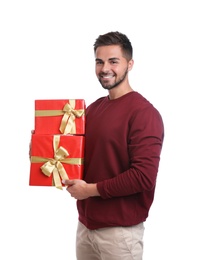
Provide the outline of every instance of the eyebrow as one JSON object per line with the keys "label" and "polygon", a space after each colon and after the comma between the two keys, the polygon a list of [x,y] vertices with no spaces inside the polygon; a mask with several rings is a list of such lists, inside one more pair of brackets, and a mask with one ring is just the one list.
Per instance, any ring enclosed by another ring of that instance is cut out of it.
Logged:
{"label": "eyebrow", "polygon": [[[119,58],[113,57],[114,58],[109,58],[109,61],[116,60],[121,60]],[[104,61],[102,59],[98,58],[96,58],[95,61]]]}

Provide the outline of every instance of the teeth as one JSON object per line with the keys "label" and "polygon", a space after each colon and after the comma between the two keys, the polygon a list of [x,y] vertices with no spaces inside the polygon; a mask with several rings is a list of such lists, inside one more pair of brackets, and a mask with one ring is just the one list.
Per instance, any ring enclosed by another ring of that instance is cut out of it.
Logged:
{"label": "teeth", "polygon": [[103,76],[103,78],[110,78],[114,76],[110,75],[108,76]]}

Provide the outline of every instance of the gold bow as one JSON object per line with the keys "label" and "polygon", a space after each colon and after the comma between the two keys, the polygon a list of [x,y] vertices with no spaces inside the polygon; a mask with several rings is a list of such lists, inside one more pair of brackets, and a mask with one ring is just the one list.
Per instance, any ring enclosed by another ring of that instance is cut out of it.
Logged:
{"label": "gold bow", "polygon": [[78,117],[78,118],[82,116],[84,114],[84,110],[75,110],[75,100],[69,100],[69,103],[66,103],[63,109],[64,114],[62,119],[61,124],[59,130],[60,128],[61,133],[66,134],[68,133],[75,134],[76,132],[75,118]]}
{"label": "gold bow", "polygon": [[58,189],[63,189],[61,182],[61,179],[65,180],[69,179],[67,174],[62,164],[63,163],[71,164],[75,164],[79,165],[84,163],[82,158],[66,158],[69,154],[66,149],[61,146],[59,148],[60,137],[59,135],[55,135],[54,137],[53,135],[53,140],[54,158],[46,158],[35,156],[31,156],[31,163],[33,163],[46,162],[41,166],[41,170],[46,176],[50,177],[52,173],[53,174],[53,178],[54,184]]}

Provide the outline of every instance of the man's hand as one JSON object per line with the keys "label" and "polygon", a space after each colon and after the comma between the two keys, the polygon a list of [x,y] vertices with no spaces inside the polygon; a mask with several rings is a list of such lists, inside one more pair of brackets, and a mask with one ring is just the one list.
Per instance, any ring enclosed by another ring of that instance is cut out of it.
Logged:
{"label": "man's hand", "polygon": [[[29,147],[29,159],[31,159],[31,145],[32,145],[30,140]],[[31,135],[35,133],[35,130],[31,130]]]}
{"label": "man's hand", "polygon": [[100,195],[97,189],[96,184],[89,184],[84,181],[84,180],[75,179],[73,180],[64,180],[61,182],[67,186],[67,190],[71,195],[73,197],[76,199],[81,200],[86,199],[89,197],[96,196],[100,196]]}

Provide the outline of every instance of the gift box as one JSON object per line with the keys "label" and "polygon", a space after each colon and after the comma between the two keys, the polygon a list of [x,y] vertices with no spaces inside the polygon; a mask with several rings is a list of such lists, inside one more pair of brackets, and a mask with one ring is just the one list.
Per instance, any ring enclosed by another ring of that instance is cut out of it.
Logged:
{"label": "gift box", "polygon": [[62,184],[62,180],[67,179],[82,179],[83,171],[83,167],[85,138],[84,136],[64,135],[50,135],[32,134],[31,143],[31,157],[29,185],[32,186],[56,186],[56,188],[62,189],[64,185]]}
{"label": "gift box", "polygon": [[82,99],[65,99],[61,100],[35,100],[35,134],[68,134],[85,135],[85,101]]}

